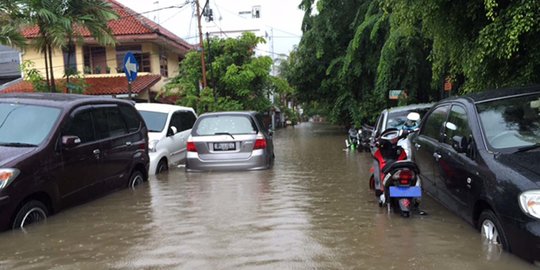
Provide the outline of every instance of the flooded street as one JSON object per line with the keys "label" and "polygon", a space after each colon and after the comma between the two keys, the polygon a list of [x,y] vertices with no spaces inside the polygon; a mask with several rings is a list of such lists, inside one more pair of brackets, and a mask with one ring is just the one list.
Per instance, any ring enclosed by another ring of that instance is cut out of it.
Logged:
{"label": "flooded street", "polygon": [[296,127],[276,131],[274,138],[276,160],[274,168],[266,171],[210,173],[185,173],[182,167],[152,178],[135,191],[124,190],[77,207],[66,210],[48,219],[46,224],[29,227],[26,232],[7,232],[0,234],[0,269],[315,269],[535,269],[533,266],[507,253],[485,250],[482,246],[479,233],[468,224],[428,198],[423,198],[423,207],[430,215],[405,219],[378,207],[375,197],[368,188],[368,177],[371,158],[367,153],[343,151],[345,131],[328,125],[306,123]]}

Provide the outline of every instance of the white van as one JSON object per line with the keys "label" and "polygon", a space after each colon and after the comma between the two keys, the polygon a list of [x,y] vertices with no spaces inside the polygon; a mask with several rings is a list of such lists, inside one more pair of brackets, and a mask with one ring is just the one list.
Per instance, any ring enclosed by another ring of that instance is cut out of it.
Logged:
{"label": "white van", "polygon": [[150,165],[149,174],[156,174],[168,170],[169,167],[185,162],[186,156],[186,144],[192,128],[197,116],[193,108],[174,105],[155,103],[137,103],[135,106],[143,118],[148,128]]}

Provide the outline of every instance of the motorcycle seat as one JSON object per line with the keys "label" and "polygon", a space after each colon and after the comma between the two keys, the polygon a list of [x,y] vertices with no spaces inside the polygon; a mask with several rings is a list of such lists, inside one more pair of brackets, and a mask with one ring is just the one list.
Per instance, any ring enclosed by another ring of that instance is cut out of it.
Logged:
{"label": "motorcycle seat", "polygon": [[419,173],[419,169],[415,162],[408,160],[399,160],[401,161],[397,161],[390,163],[388,163],[383,169],[383,173],[386,174],[392,171],[397,170],[403,168],[408,168],[412,170],[417,174]]}

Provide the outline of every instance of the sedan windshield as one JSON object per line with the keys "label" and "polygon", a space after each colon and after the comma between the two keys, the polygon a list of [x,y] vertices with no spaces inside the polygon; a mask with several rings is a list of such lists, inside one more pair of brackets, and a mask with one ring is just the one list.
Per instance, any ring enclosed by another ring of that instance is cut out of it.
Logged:
{"label": "sedan windshield", "polygon": [[164,129],[167,119],[168,115],[169,114],[165,113],[146,111],[139,111],[144,120],[149,132],[160,132]]}
{"label": "sedan windshield", "polygon": [[477,108],[479,113],[481,124],[489,147],[494,150],[511,150],[509,151],[528,149],[535,149],[531,147],[540,143],[540,94],[496,100],[477,104]]}
{"label": "sedan windshield", "polygon": [[0,103],[0,146],[27,147],[35,146],[41,144],[50,133],[54,125],[58,119],[61,111],[59,108],[55,108],[42,106],[19,104]]}
{"label": "sedan windshield", "polygon": [[219,135],[228,134],[232,135],[241,134],[256,134],[258,131],[254,123],[250,118],[245,116],[225,115],[221,115],[219,116],[211,116],[200,119],[195,131],[197,135]]}

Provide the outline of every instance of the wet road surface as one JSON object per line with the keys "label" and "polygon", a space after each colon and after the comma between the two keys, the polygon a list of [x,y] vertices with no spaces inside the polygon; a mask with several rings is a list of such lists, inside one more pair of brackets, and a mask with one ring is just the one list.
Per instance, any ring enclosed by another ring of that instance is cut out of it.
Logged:
{"label": "wet road surface", "polygon": [[371,161],[369,154],[343,151],[346,131],[328,125],[306,123],[292,128],[278,130],[275,135],[276,162],[274,168],[266,171],[242,172],[185,173],[182,167],[153,178],[135,191],[124,190],[77,207],[66,210],[48,219],[47,223],[29,227],[26,232],[19,231],[0,233],[0,269],[315,269],[538,269],[508,253],[486,250],[481,243],[479,233],[468,224],[428,198],[423,198],[423,208],[431,215],[405,219],[379,208],[373,195],[368,188],[368,174]]}

